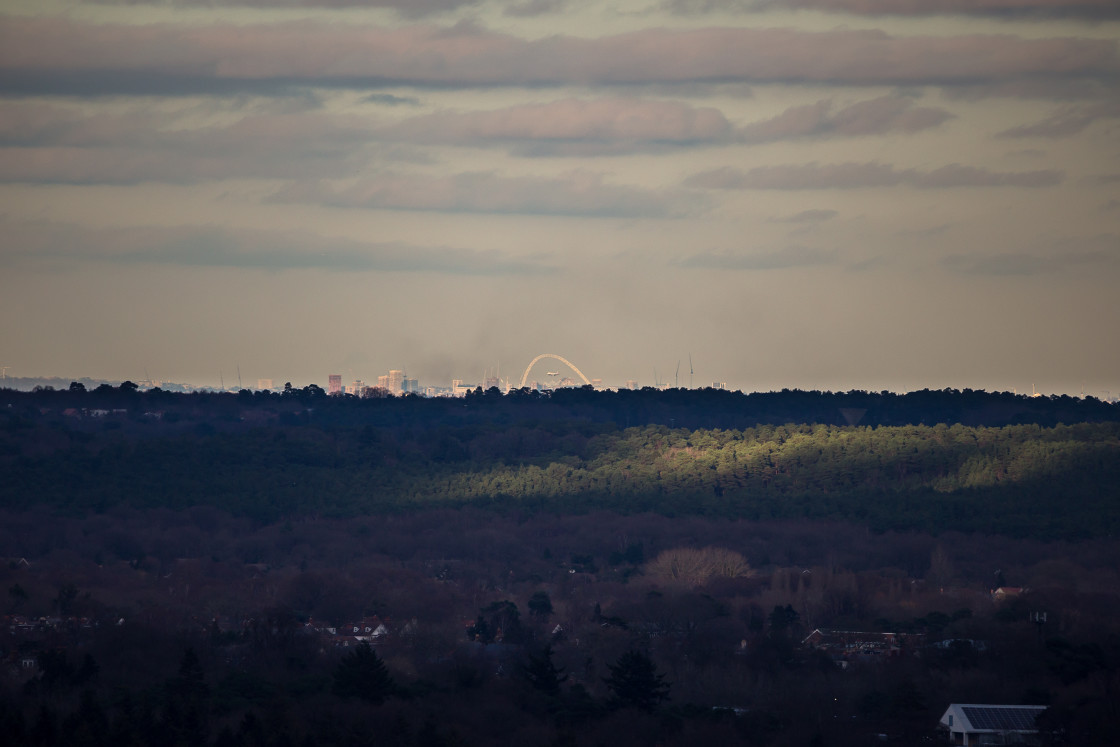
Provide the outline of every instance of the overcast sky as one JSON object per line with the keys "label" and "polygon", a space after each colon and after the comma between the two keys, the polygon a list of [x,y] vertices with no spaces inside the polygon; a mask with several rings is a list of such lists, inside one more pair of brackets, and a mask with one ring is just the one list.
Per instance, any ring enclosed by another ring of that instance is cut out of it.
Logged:
{"label": "overcast sky", "polygon": [[1120,5],[1114,0],[165,0],[4,0],[0,24],[0,358],[9,375],[153,379],[202,385],[261,378],[325,385],[329,373],[368,380],[397,367],[429,386],[480,380],[486,368],[515,380],[537,353],[557,353],[608,385],[724,382],[742,390],[974,388],[1116,395],[1120,390]]}

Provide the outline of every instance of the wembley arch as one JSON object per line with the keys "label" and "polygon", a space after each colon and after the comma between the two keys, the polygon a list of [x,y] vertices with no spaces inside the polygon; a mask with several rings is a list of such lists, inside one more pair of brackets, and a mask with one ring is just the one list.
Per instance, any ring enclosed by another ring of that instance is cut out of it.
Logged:
{"label": "wembley arch", "polygon": [[541,360],[547,358],[554,359],[562,363],[568,367],[580,377],[585,384],[590,385],[590,381],[576,366],[562,356],[546,353],[539,355],[532,360],[525,370],[519,386],[522,387],[526,386],[527,380],[533,366]]}

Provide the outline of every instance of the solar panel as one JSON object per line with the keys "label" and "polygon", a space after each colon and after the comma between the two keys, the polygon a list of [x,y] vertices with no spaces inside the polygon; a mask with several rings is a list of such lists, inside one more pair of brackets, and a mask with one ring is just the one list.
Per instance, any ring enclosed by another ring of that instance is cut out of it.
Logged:
{"label": "solar panel", "polygon": [[1033,707],[963,706],[962,710],[975,729],[984,730],[1007,731],[1027,731],[1036,729],[1036,719],[1046,708],[1041,706]]}

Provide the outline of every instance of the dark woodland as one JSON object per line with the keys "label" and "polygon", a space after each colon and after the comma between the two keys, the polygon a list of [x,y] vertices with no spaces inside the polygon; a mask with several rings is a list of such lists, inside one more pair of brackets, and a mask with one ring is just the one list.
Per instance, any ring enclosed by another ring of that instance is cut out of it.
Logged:
{"label": "dark woodland", "polygon": [[949,390],[894,393],[555,390],[477,391],[461,399],[328,396],[318,386],[233,394],[147,391],[125,384],[0,392],[0,605],[0,733],[20,745],[847,745],[948,743],[937,721],[950,703],[1045,704],[1036,744],[1110,745],[1120,727],[1120,411],[1102,400]]}

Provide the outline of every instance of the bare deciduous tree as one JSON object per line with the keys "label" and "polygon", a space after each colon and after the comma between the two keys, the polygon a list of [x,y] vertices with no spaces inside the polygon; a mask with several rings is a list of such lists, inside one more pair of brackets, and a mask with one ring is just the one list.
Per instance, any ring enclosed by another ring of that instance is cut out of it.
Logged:
{"label": "bare deciduous tree", "polygon": [[674,581],[699,586],[704,584],[711,578],[734,578],[750,575],[751,569],[745,558],[737,552],[718,547],[707,547],[698,549],[681,547],[664,551],[646,566],[647,573],[666,581]]}

